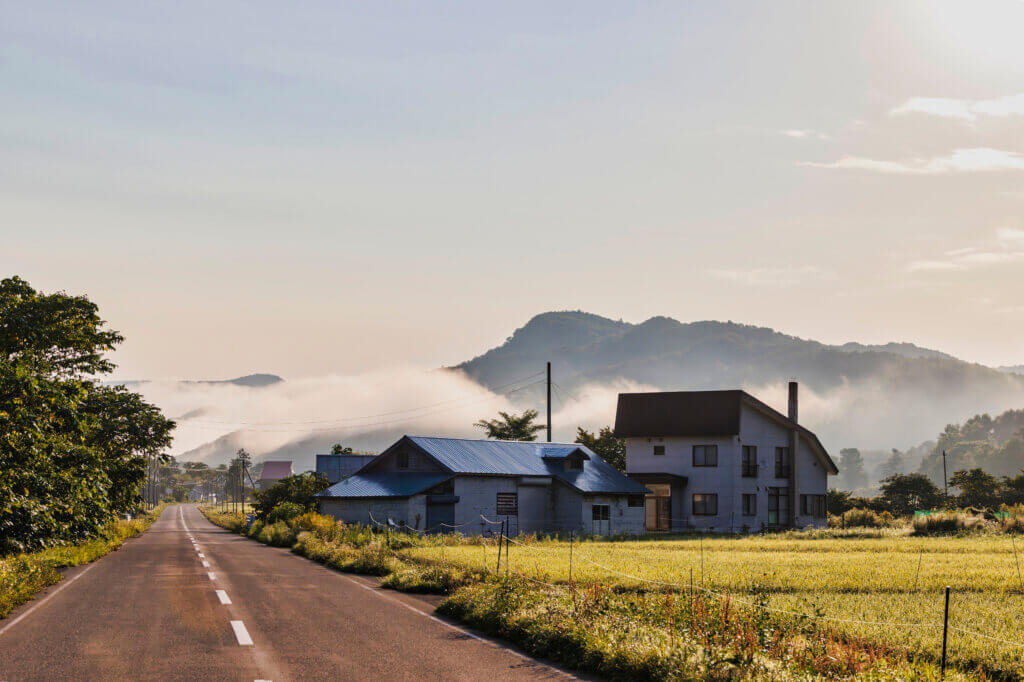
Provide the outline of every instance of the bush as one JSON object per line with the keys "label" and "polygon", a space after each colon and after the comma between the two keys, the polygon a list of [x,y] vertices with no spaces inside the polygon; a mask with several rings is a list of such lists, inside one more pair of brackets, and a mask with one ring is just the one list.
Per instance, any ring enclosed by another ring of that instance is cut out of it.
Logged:
{"label": "bush", "polygon": [[972,515],[954,511],[949,511],[917,516],[913,519],[913,534],[918,535],[948,534],[966,531],[982,530],[985,526],[984,517]]}
{"label": "bush", "polygon": [[304,507],[294,502],[286,501],[278,504],[270,511],[266,518],[267,523],[274,523],[284,521],[289,521],[301,515],[306,511]]}
{"label": "bush", "polygon": [[260,541],[273,546],[284,547],[291,547],[295,542],[298,534],[284,521],[277,521],[277,522],[265,525],[259,532],[256,537]]}
{"label": "bush", "polygon": [[253,506],[257,517],[263,520],[267,520],[274,509],[283,503],[294,503],[300,507],[299,514],[308,511],[316,511],[318,500],[315,495],[330,486],[329,482],[323,474],[308,472],[285,478],[266,490],[256,492]]}
{"label": "bush", "polygon": [[892,515],[885,511],[880,515],[868,509],[859,508],[849,510],[839,517],[838,527],[860,527],[879,528],[884,527],[890,524],[892,520]]}

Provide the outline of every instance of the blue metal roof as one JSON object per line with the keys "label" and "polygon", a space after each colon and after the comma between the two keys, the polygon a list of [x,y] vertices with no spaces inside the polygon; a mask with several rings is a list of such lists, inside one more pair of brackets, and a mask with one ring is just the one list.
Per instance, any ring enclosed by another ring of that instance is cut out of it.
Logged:
{"label": "blue metal roof", "polygon": [[[458,474],[554,476],[584,493],[642,494],[648,492],[644,486],[628,478],[584,446],[577,444],[487,440],[479,440],[408,436],[407,438],[449,470]],[[584,463],[582,471],[564,470],[561,462],[551,460],[563,460],[574,451],[579,451],[590,459]]]}
{"label": "blue metal roof", "polygon": [[316,495],[317,497],[336,498],[396,497],[407,497],[424,491],[450,478],[450,474],[436,473],[399,472],[374,472],[354,475],[333,485]]}

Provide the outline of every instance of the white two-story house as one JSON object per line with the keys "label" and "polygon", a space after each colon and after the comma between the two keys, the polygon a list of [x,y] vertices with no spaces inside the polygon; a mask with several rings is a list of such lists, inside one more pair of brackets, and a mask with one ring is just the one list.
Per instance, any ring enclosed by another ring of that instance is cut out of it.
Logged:
{"label": "white two-story house", "polygon": [[626,440],[626,475],[650,489],[645,501],[645,525],[647,532],[699,529],[733,532],[826,525],[827,476],[839,471],[815,434],[798,424],[798,385],[790,382],[788,417],[741,390],[632,393],[619,395],[614,434]]}

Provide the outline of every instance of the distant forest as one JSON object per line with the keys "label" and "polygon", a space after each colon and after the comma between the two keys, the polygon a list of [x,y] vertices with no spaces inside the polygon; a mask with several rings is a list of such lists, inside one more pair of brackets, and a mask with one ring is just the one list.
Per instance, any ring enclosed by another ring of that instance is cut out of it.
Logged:
{"label": "distant forest", "polygon": [[935,440],[926,442],[902,452],[894,449],[891,453],[861,452],[855,448],[841,449],[838,462],[840,473],[835,482],[835,487],[844,490],[863,490],[876,484],[879,480],[895,474],[916,472],[926,474],[938,487],[943,485],[943,469],[942,452],[946,451],[946,472],[950,476],[957,471],[979,468],[994,476],[1014,476],[1024,471],[1024,410],[1008,410],[994,418],[987,414],[975,415],[961,425],[949,424]]}

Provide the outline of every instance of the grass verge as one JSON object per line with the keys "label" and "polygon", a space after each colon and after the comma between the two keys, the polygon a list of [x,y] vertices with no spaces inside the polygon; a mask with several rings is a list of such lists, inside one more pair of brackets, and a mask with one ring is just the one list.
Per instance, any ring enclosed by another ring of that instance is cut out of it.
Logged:
{"label": "grass verge", "polygon": [[17,607],[29,601],[40,591],[60,581],[63,577],[60,568],[89,563],[118,548],[127,539],[143,532],[156,520],[165,505],[161,505],[129,521],[121,520],[109,525],[100,536],[78,544],[54,546],[37,552],[0,557],[0,619],[4,618]]}

